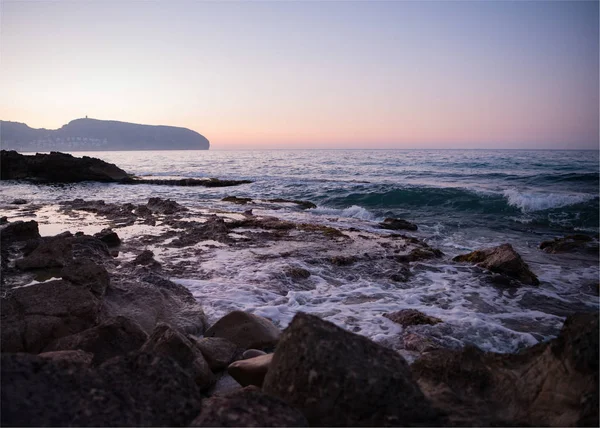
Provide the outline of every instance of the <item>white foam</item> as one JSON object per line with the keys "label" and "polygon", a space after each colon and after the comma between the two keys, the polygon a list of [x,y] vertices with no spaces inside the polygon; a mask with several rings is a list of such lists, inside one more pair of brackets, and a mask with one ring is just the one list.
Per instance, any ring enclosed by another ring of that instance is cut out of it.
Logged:
{"label": "white foam", "polygon": [[575,193],[545,193],[525,192],[514,189],[508,189],[503,192],[503,196],[507,198],[509,205],[519,208],[524,213],[544,210],[572,205],[585,202],[594,199],[595,195]]}
{"label": "white foam", "polygon": [[377,220],[373,213],[362,207],[357,205],[351,205],[353,206],[344,209],[340,209],[324,207],[319,206],[315,209],[311,210],[311,213],[322,215],[326,215],[358,219],[363,220],[372,221]]}

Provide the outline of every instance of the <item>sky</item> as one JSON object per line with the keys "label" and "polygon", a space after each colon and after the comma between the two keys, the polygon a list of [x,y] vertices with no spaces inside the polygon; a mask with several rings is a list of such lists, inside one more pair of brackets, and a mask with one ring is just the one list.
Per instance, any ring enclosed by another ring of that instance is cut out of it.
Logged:
{"label": "sky", "polygon": [[0,0],[0,119],[24,122],[32,127],[54,129],[82,117],[191,128],[209,138],[212,149],[307,148],[536,148],[599,149],[599,9],[597,1],[299,1],[20,1]]}

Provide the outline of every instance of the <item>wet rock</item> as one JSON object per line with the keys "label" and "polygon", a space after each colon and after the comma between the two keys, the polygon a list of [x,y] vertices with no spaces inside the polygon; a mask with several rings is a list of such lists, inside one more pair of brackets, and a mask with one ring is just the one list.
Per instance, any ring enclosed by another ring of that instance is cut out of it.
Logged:
{"label": "wet rock", "polygon": [[568,317],[558,337],[547,343],[542,343],[515,354],[485,353],[473,347],[457,350],[442,349],[425,354],[412,365],[412,370],[422,389],[435,406],[447,412],[453,425],[558,426],[598,426],[598,359],[598,312]]}
{"label": "wet rock", "polygon": [[152,333],[156,325],[161,322],[168,324],[187,334],[202,334],[205,328],[206,318],[201,306],[189,290],[185,287],[167,280],[152,272],[147,273],[136,271],[132,273],[117,271],[112,274],[111,286],[107,291],[104,297],[101,318],[103,320],[121,315],[134,321],[148,334]]}
{"label": "wet rock", "polygon": [[227,196],[222,199],[222,201],[235,203],[237,204],[244,205],[252,201],[252,198],[247,198],[232,196]]}
{"label": "wet rock", "polygon": [[49,154],[22,155],[14,151],[1,150],[0,154],[1,164],[1,179],[6,180],[29,180],[39,182],[57,182],[68,183],[86,181],[115,182],[128,179],[128,174],[115,165],[103,161],[99,159],[87,157],[78,158],[71,155],[53,151]]}
{"label": "wet rock", "polygon": [[262,386],[264,379],[267,373],[273,357],[273,354],[266,354],[234,362],[228,366],[227,371],[240,385],[245,386],[254,385],[262,388]]}
{"label": "wet rock", "polygon": [[98,365],[109,359],[119,355],[123,355],[129,352],[138,350],[146,341],[148,337],[141,327],[132,321],[124,317],[117,317],[105,321],[97,326],[69,336],[63,337],[55,341],[46,347],[46,351],[70,351],[80,350],[88,352],[93,355],[93,359],[92,364]]}
{"label": "wet rock", "polygon": [[242,359],[248,359],[264,355],[266,355],[266,352],[260,350],[254,349],[249,349],[245,351],[244,351],[242,355]]}
{"label": "wet rock", "polygon": [[182,211],[187,211],[187,209],[176,202],[170,199],[163,199],[156,197],[149,199],[147,206],[151,211],[155,213],[166,214],[173,214]]}
{"label": "wet rock", "polygon": [[207,391],[206,390],[206,395],[210,397],[217,395],[223,395],[242,389],[242,386],[225,371],[217,374],[216,373],[217,379],[214,385]]}
{"label": "wet rock", "polygon": [[316,224],[304,223],[297,225],[297,228],[304,231],[315,232],[320,232],[325,236],[329,238],[349,238],[348,236],[338,229],[328,226]]}
{"label": "wet rock", "polygon": [[184,179],[135,179],[126,183],[129,184],[149,184],[156,185],[179,186],[197,186],[213,188],[222,187],[236,186],[238,185],[252,183],[250,180],[227,180],[215,178],[203,179],[197,179],[188,178]]}
{"label": "wet rock", "polygon": [[153,267],[160,267],[160,263],[154,259],[154,253],[149,250],[143,250],[132,262],[132,264]]}
{"label": "wet rock", "polygon": [[1,216],[0,219],[0,225],[2,225],[8,223],[8,220],[6,216]]}
{"label": "wet rock", "polygon": [[97,322],[100,310],[101,300],[86,286],[76,285],[64,280],[57,280],[13,289],[9,295],[1,300],[2,310],[0,316],[2,327],[0,331],[2,348],[2,352],[26,352],[37,353],[41,351],[51,342],[62,337],[77,333],[94,326]]}
{"label": "wet rock", "polygon": [[402,310],[390,313],[384,313],[383,316],[398,324],[402,325],[404,327],[423,324],[434,325],[442,322],[442,320],[438,318],[427,315],[417,310],[411,309]]}
{"label": "wet rock", "polygon": [[414,224],[403,219],[391,218],[385,218],[383,222],[379,224],[380,228],[391,230],[410,230],[414,231],[418,229],[417,225]]}
{"label": "wet rock", "polygon": [[427,246],[419,248],[415,248],[408,253],[410,254],[401,255],[397,255],[394,257],[398,262],[403,263],[407,263],[417,261],[425,260],[442,257],[443,253],[438,249],[433,248]]}
{"label": "wet rock", "polygon": [[67,361],[81,364],[85,366],[90,366],[92,362],[94,355],[91,353],[80,350],[66,350],[64,351],[53,351],[45,352],[38,354],[38,357],[47,358],[56,361]]}
{"label": "wet rock", "polygon": [[61,361],[24,354],[3,354],[0,367],[2,380],[0,421],[2,426],[187,426],[200,411],[201,403],[200,393],[192,378],[171,359],[143,353],[134,353],[115,358],[94,369],[90,369],[81,364],[70,361]]}
{"label": "wet rock", "polygon": [[582,252],[594,254],[598,254],[599,250],[598,241],[588,235],[580,234],[575,234],[552,240],[542,242],[539,247],[541,249],[545,252],[552,254],[574,252],[572,253]]}
{"label": "wet rock", "polygon": [[398,282],[407,282],[411,274],[410,270],[407,266],[403,266],[398,269],[398,271],[390,275],[390,279],[393,281]]}
{"label": "wet rock", "polygon": [[402,338],[404,349],[411,351],[415,351],[421,353],[430,351],[441,348],[439,345],[429,338],[415,333],[407,333],[402,336]]}
{"label": "wet rock", "polygon": [[311,275],[310,271],[307,270],[299,267],[289,267],[285,269],[285,274],[294,279],[306,279],[310,277]]}
{"label": "wet rock", "polygon": [[273,346],[278,342],[281,332],[270,320],[253,314],[241,311],[233,311],[220,319],[204,333],[206,337],[220,337],[225,338],[232,342],[242,349],[257,348],[261,348]]}
{"label": "wet rock", "polygon": [[213,397],[203,403],[200,415],[194,420],[190,426],[212,427],[216,426],[227,427],[243,426],[250,427],[299,427],[308,426],[308,422],[301,412],[289,406],[283,401],[265,394],[254,388],[246,388],[223,396]]}
{"label": "wet rock", "polygon": [[266,200],[269,202],[276,203],[291,203],[295,204],[300,208],[304,210],[309,209],[317,208],[317,206],[313,203],[309,201],[297,200],[293,200],[278,198],[274,199],[270,199]]}
{"label": "wet rock", "polygon": [[11,204],[18,205],[23,205],[28,203],[28,201],[24,199],[19,198],[12,201]]}
{"label": "wet rock", "polygon": [[341,256],[336,256],[329,258],[330,263],[336,266],[349,266],[353,264],[358,261],[358,258],[354,256],[343,256],[339,255]]}
{"label": "wet rock", "polygon": [[399,354],[392,350],[379,345],[362,336],[348,332],[330,323],[310,315],[298,313],[283,333],[264,381],[263,392],[279,398],[302,411],[311,426],[386,426],[435,425],[440,423],[438,416],[413,380],[407,363]]}
{"label": "wet rock", "polygon": [[223,219],[215,215],[215,216],[208,217],[207,221],[200,226],[190,228],[181,234],[180,234],[178,238],[172,241],[170,245],[177,248],[194,245],[199,242],[207,240],[213,240],[218,242],[227,243],[231,242],[232,240],[228,235],[230,232],[230,225],[226,224]]}
{"label": "wet rock", "polygon": [[517,279],[525,284],[534,285],[539,285],[539,281],[537,277],[510,244],[502,244],[502,245],[472,252],[467,254],[456,256],[453,260],[459,262],[468,262],[489,270],[492,272],[499,273]]}
{"label": "wet rock", "polygon": [[102,229],[102,231],[93,235],[99,239],[110,247],[118,246],[121,242],[121,240],[116,232],[109,228],[105,228],[107,229]]}
{"label": "wet rock", "polygon": [[32,220],[27,222],[21,221],[12,222],[0,230],[0,239],[3,246],[8,245],[14,242],[21,242],[33,239],[38,239],[41,237],[39,233],[38,224],[36,221]]}
{"label": "wet rock", "polygon": [[173,358],[182,368],[190,373],[200,388],[201,389],[207,389],[216,381],[210,369],[199,348],[186,337],[182,334],[168,325],[161,323],[155,329],[141,349],[141,351]]}
{"label": "wet rock", "polygon": [[78,259],[71,262],[60,271],[61,278],[74,284],[83,286],[90,289],[97,297],[102,297],[110,283],[110,278],[106,268],[88,259]]}
{"label": "wet rock", "polygon": [[235,344],[226,339],[217,337],[207,337],[199,340],[191,335],[189,339],[194,342],[199,349],[206,360],[210,368],[214,372],[224,370],[233,360],[236,354],[238,348]]}
{"label": "wet rock", "polygon": [[60,267],[66,266],[72,258],[72,240],[70,236],[65,236],[59,235],[59,236],[42,240],[36,248],[28,255],[22,259],[16,260],[15,264],[19,269],[24,270],[39,269],[43,268]]}

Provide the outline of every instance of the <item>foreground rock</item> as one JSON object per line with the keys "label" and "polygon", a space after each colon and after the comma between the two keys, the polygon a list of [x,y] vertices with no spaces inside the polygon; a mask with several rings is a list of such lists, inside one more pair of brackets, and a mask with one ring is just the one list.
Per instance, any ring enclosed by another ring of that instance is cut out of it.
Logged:
{"label": "foreground rock", "polygon": [[492,272],[501,274],[516,279],[525,284],[534,285],[539,285],[539,281],[536,275],[530,270],[528,265],[523,261],[521,257],[513,248],[510,244],[502,244],[502,245],[472,252],[467,254],[456,256],[453,260],[459,262],[468,262],[489,270]]}
{"label": "foreground rock", "polygon": [[599,347],[598,313],[569,316],[558,338],[525,350],[518,354],[504,354],[486,353],[472,347],[460,351],[444,349],[430,352],[413,363],[412,369],[421,388],[437,407],[446,410],[453,425],[496,426],[599,426],[598,375]]}
{"label": "foreground rock", "polygon": [[241,311],[233,311],[219,320],[205,332],[205,337],[221,337],[230,341],[242,349],[271,347],[277,344],[281,332],[272,322],[265,318],[249,313]]}
{"label": "foreground rock", "polygon": [[436,317],[428,316],[421,312],[413,309],[407,309],[391,313],[384,313],[383,316],[388,319],[405,327],[413,325],[417,325],[424,324],[434,325],[442,322],[442,320]]}
{"label": "foreground rock", "polygon": [[539,248],[543,250],[544,252],[552,254],[565,253],[575,253],[580,252],[594,254],[598,254],[599,250],[599,245],[597,240],[587,235],[579,234],[575,234],[552,240],[542,242]]}
{"label": "foreground rock", "polygon": [[364,337],[346,331],[330,323],[310,315],[298,313],[283,333],[263,385],[263,392],[280,398],[303,412],[311,426],[388,426],[435,425],[440,423],[437,415],[412,378],[408,365],[402,357],[392,350],[378,345]]}
{"label": "foreground rock", "polygon": [[409,230],[414,231],[418,229],[417,225],[414,224],[403,219],[389,218],[385,218],[383,222],[379,224],[380,228],[391,230]]}
{"label": "foreground rock", "polygon": [[210,427],[220,426],[225,427],[299,427],[308,426],[308,422],[301,412],[291,407],[281,400],[262,393],[257,389],[250,387],[222,396],[212,398],[204,402],[199,416],[192,422],[191,426]]}
{"label": "foreground rock", "polygon": [[236,356],[238,348],[235,344],[226,339],[217,337],[207,337],[199,340],[193,336],[187,337],[198,347],[208,364],[211,370],[214,372],[226,369]]}
{"label": "foreground rock", "polygon": [[85,181],[116,182],[128,179],[128,174],[117,166],[98,159],[85,156],[81,158],[77,158],[71,155],[58,152],[28,156],[20,154],[15,151],[8,151],[2,150],[0,154],[1,162],[1,179],[6,180],[28,180],[40,182],[71,183]]}
{"label": "foreground rock", "polygon": [[274,354],[267,354],[234,362],[228,367],[227,371],[240,385],[245,386],[253,385],[258,387],[262,387],[266,375],[269,369]]}
{"label": "foreground rock", "polygon": [[114,358],[95,369],[88,369],[84,363],[72,361],[62,361],[24,354],[2,354],[1,367],[1,411],[0,422],[2,426],[187,426],[200,411],[201,399],[199,389],[189,374],[171,359],[143,353],[135,353]]}

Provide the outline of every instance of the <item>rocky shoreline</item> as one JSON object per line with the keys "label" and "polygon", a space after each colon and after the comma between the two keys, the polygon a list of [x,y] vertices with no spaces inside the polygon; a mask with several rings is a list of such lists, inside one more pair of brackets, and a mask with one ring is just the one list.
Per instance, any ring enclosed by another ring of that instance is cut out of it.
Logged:
{"label": "rocky shoreline", "polygon": [[[304,258],[315,266],[325,266],[342,282],[365,272],[403,285],[423,262],[445,256],[422,240],[399,232],[417,227],[400,219],[387,219],[380,226],[384,234],[289,221],[253,213],[193,212],[173,200],[152,198],[145,204],[116,204],[78,199],[61,203],[57,211],[76,221],[82,215],[93,215],[106,226],[92,236],[76,230],[53,236],[40,236],[37,221],[6,221],[0,230],[2,254],[1,322],[2,378],[2,426],[161,426],[488,426],[509,425],[598,426],[598,312],[569,315],[558,337],[514,354],[486,353],[472,346],[454,350],[411,330],[410,326],[439,324],[442,320],[409,308],[382,316],[403,327],[402,343],[416,358],[410,366],[400,353],[300,310],[284,331],[267,318],[236,310],[211,321],[198,298],[170,277],[209,277],[214,274],[202,267],[215,256],[210,250],[224,246],[234,249],[237,257],[271,257],[260,248],[280,248],[278,259]],[[537,277],[509,244],[458,256],[455,263],[474,263],[497,284],[514,288],[538,283]],[[294,289],[313,287],[310,270],[289,263],[273,293],[287,294],[287,284],[294,283]],[[304,210],[302,201],[258,200],[244,202],[250,207],[283,203]],[[568,247],[581,240],[589,252],[589,240],[568,239]],[[29,207],[32,213],[45,207]],[[552,248],[564,248],[559,240]],[[161,251],[155,255],[147,246]]]}

